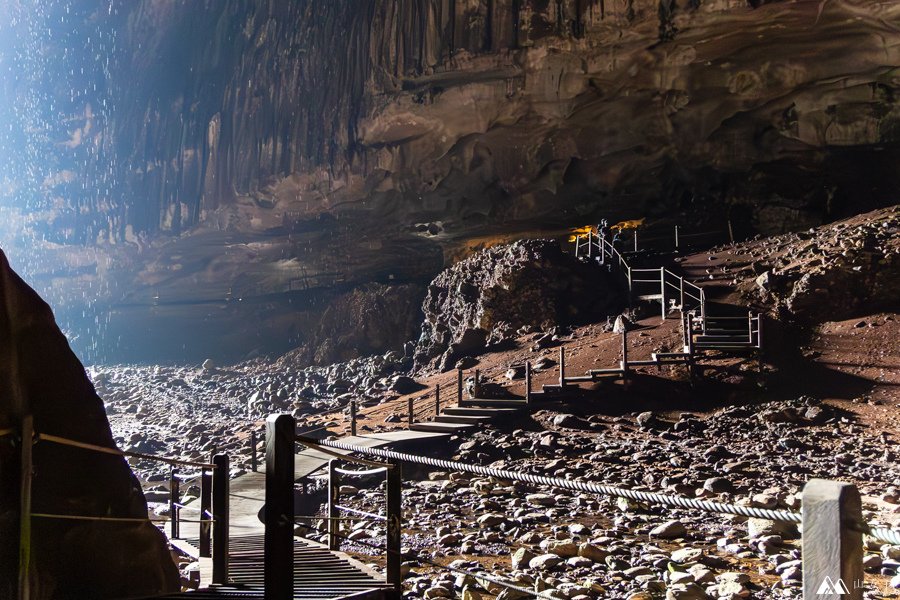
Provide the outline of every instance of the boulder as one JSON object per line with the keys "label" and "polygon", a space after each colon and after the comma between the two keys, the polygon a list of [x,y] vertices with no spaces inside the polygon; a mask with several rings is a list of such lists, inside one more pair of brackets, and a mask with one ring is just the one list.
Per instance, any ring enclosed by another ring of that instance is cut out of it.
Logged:
{"label": "boulder", "polygon": [[[4,254],[0,252],[0,386],[0,429],[20,427],[24,415],[33,415],[34,431],[110,448],[116,448],[103,406],[81,364],[54,320],[50,307],[12,271]],[[160,595],[179,590],[179,573],[169,553],[164,535],[150,522],[100,522],[34,518],[32,522],[31,549],[32,599],[52,598],[64,590],[67,597],[101,599]],[[122,517],[143,519],[148,517],[146,500],[138,482],[124,458],[43,442],[33,447],[33,464],[40,477],[33,478],[32,505],[35,512]],[[18,447],[6,443],[0,446],[0,540],[18,540]],[[12,597],[17,584],[17,543],[4,543],[0,545],[0,597]]]}
{"label": "boulder", "polygon": [[562,324],[574,323],[608,314],[618,296],[610,274],[597,266],[583,263],[563,251],[556,240],[522,240],[492,247],[476,253],[439,274],[430,284],[422,309],[425,317],[415,355],[415,368],[434,367],[444,370],[452,368],[461,357],[483,352],[490,339],[491,344],[503,343],[503,335],[511,337],[524,326],[545,329]]}

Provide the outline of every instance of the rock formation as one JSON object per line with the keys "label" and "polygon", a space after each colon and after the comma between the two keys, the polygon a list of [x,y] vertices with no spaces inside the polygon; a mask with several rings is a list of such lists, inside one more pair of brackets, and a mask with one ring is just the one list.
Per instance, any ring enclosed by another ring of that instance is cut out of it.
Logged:
{"label": "rock formation", "polygon": [[745,289],[787,317],[808,322],[840,320],[872,314],[880,310],[900,310],[900,205],[858,216],[848,220],[798,233],[775,237],[739,246],[738,251],[753,256],[753,269],[760,273],[753,281],[744,283]]}
{"label": "rock formation", "polygon": [[606,270],[580,261],[562,251],[558,243],[551,240],[527,240],[490,248],[477,253],[441,273],[429,286],[423,309],[425,320],[415,356],[417,367],[432,366],[445,370],[453,367],[461,357],[481,353],[488,344],[499,344],[516,337],[522,328],[549,328],[604,314],[613,307],[617,294],[612,278]]}
{"label": "rock formation", "polygon": [[[69,27],[90,52],[70,52],[58,72],[39,69],[2,89],[14,106],[18,97],[63,97],[49,113],[17,123],[8,140],[32,148],[0,169],[0,240],[15,241],[30,280],[81,316],[85,296],[90,306],[127,305],[131,319],[154,319],[154,330],[183,331],[178,321],[161,323],[154,298],[182,320],[203,301],[202,319],[221,330],[237,320],[214,304],[228,295],[289,309],[295,290],[384,280],[388,274],[425,283],[444,267],[441,257],[468,247],[472,240],[587,224],[598,218],[677,214],[693,220],[728,214],[746,231],[773,233],[801,229],[893,202],[900,135],[898,4],[865,0],[736,1],[570,0],[399,0],[159,2],[144,0],[117,5],[111,12],[86,6],[48,8],[41,18]],[[12,44],[55,48],[59,40],[31,40],[49,24],[20,18],[0,20]],[[40,156],[44,181],[24,181],[28,156]],[[283,331],[281,315],[269,315],[261,327]],[[113,322],[114,336],[135,336]]]}
{"label": "rock formation", "polygon": [[[108,447],[115,447],[102,402],[55,322],[49,306],[11,270],[4,253],[0,252],[0,419],[0,428],[19,427],[23,415],[32,414],[35,431]],[[162,533],[150,523],[95,522],[32,518],[31,565],[32,599],[69,598],[113,599],[178,591],[179,578]],[[141,488],[124,458],[43,442],[34,445],[32,507],[34,513],[111,517],[147,518],[147,506]],[[15,598],[18,573],[18,447],[0,440],[0,545],[0,598]]]}
{"label": "rock formation", "polygon": [[417,338],[421,320],[421,303],[425,293],[423,286],[411,284],[396,286],[388,286],[381,284],[371,284],[354,290],[337,298],[325,309],[316,332],[305,348],[305,364],[327,365],[360,357],[383,353],[390,350],[402,350],[405,343]]}

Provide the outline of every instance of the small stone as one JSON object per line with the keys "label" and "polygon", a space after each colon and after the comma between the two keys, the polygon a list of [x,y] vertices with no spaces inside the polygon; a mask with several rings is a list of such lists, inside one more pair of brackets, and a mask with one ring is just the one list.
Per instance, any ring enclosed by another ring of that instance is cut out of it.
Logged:
{"label": "small stone", "polygon": [[532,559],[537,556],[530,550],[526,548],[518,548],[512,555],[511,559],[512,569],[518,570],[527,567]]}
{"label": "small stone", "polygon": [[558,565],[563,560],[559,555],[548,553],[541,555],[535,557],[529,561],[529,567],[538,570],[548,570]]}
{"label": "small stone", "polygon": [[703,485],[703,489],[709,492],[717,494],[722,493],[732,493],[734,490],[734,484],[729,480],[722,477],[713,477],[706,480]]}
{"label": "small stone", "polygon": [[582,543],[578,549],[578,555],[597,563],[603,563],[610,553],[591,543]]}
{"label": "small stone", "polygon": [[658,537],[666,539],[672,539],[685,537],[687,533],[685,526],[679,521],[675,520],[671,520],[657,526],[651,530],[650,535],[654,537]]}

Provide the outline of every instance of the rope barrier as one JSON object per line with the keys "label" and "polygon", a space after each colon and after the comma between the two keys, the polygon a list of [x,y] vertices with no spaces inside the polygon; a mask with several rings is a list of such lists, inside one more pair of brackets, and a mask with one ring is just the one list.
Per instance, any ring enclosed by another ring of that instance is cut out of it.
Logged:
{"label": "rope barrier", "polygon": [[318,520],[333,521],[356,522],[373,523],[379,521],[376,519],[362,519],[351,517],[333,517],[314,515],[295,515],[294,517],[295,521],[301,519]]}
{"label": "rope barrier", "polygon": [[863,528],[863,533],[865,533],[877,541],[879,541],[894,545],[900,545],[900,530],[896,530],[888,528],[878,527],[871,527],[867,526]]}
{"label": "rope barrier", "polygon": [[148,454],[121,450],[72,440],[65,438],[47,434],[41,433],[36,435],[36,441],[45,441],[62,445],[84,449],[102,453],[126,457],[131,457],[147,459],[174,465],[184,465],[210,469],[216,468],[214,464],[175,459]]}
{"label": "rope barrier", "polygon": [[335,508],[342,511],[360,515],[376,520],[381,521],[387,521],[387,518],[384,516],[341,505],[334,505]]}
{"label": "rope barrier", "polygon": [[620,488],[608,485],[527,474],[451,461],[418,456],[381,449],[363,447],[336,441],[300,439],[302,444],[318,446],[325,445],[330,447],[369,455],[391,460],[396,460],[428,466],[509,480],[570,490],[624,498],[636,501],[660,504],[673,507],[694,509],[723,514],[730,514],[776,521],[801,523],[801,515],[790,511],[755,508],[678,496]]}
{"label": "rope barrier", "polygon": [[335,472],[342,475],[349,476],[353,476],[360,477],[386,473],[387,469],[384,467],[380,467],[367,470],[348,470],[337,468],[335,468]]}
{"label": "rope barrier", "polygon": [[386,469],[393,468],[393,465],[386,465],[382,463],[376,462],[349,456],[348,455],[332,451],[322,447],[318,440],[297,435],[296,440],[302,444],[315,447],[314,449],[324,454],[350,462],[372,467]]}
{"label": "rope barrier", "polygon": [[169,518],[153,518],[147,517],[143,518],[137,517],[103,517],[76,515],[68,515],[41,513],[31,513],[31,517],[65,520],[92,521],[109,522],[132,522],[136,523],[157,522],[168,522]]}

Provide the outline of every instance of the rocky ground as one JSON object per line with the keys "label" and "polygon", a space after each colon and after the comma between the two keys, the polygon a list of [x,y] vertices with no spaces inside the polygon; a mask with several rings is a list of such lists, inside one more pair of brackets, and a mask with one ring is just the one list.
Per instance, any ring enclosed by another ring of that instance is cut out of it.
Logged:
{"label": "rocky ground", "polygon": [[[556,598],[752,598],[799,597],[800,551],[797,527],[767,521],[663,508],[584,494],[532,488],[517,483],[444,472],[426,472],[408,486],[405,546],[425,559],[506,577],[522,586],[547,591]],[[651,412],[619,417],[604,415],[600,405],[580,406],[581,415],[544,410],[502,427],[483,430],[459,443],[453,458],[466,462],[567,479],[575,478],[766,508],[799,509],[803,484],[813,476],[855,481],[866,496],[866,518],[884,523],[900,520],[894,440],[856,425],[850,416],[810,397],[753,407],[729,407],[704,416],[684,412],[674,417]],[[475,579],[444,574],[422,562],[412,561],[408,596],[431,598],[499,593],[501,589]],[[900,548],[868,542],[866,558],[868,597],[896,597]],[[357,507],[376,512],[383,506],[382,490],[345,487],[342,491]],[[361,523],[346,533],[355,540],[379,541],[384,532]],[[368,548],[349,542],[345,547],[367,554]],[[507,591],[497,597],[515,597]]]}
{"label": "rocky ground", "polygon": [[[801,486],[813,476],[852,481],[861,488],[868,522],[900,526],[900,469],[897,460],[900,317],[890,299],[891,281],[876,274],[896,262],[896,208],[803,234],[766,239],[678,259],[679,267],[704,283],[717,302],[747,304],[776,316],[768,321],[765,361],[714,356],[703,362],[703,377],[691,383],[684,368],[639,369],[627,390],[617,383],[588,386],[567,402],[548,403],[539,409],[427,450],[433,455],[516,470],[758,506],[799,510]],[[491,572],[559,598],[770,598],[799,596],[800,552],[797,530],[771,522],[650,506],[461,475],[410,469],[406,471],[404,546],[422,559],[407,562],[406,594],[412,597],[516,597],[481,579],[448,574],[424,561]],[[215,449],[232,451],[237,473],[249,467],[248,435],[270,411],[291,410],[305,429],[320,435],[347,433],[346,404],[353,398],[361,400],[360,433],[404,427],[407,400],[413,397],[417,420],[426,420],[434,411],[434,386],[441,384],[445,405],[455,402],[455,372],[423,371],[409,378],[414,348],[405,351],[324,367],[296,368],[291,360],[250,362],[234,366],[137,367],[123,366],[92,368],[90,374],[106,403],[116,439],[124,448],[196,459]],[[556,381],[559,347],[565,348],[569,372],[616,365],[622,340],[604,319],[584,326],[523,327],[498,350],[465,360],[468,368],[479,367],[485,380],[519,396],[523,391],[522,366],[527,359],[535,366],[535,386]],[[900,598],[900,548],[866,541],[866,582],[868,598]],[[629,356],[638,359],[680,346],[677,318],[661,322],[656,310],[631,314],[637,328],[629,337]],[[864,302],[824,318],[798,299],[825,284],[837,303],[847,292],[847,281],[867,284]],[[383,558],[364,543],[380,543],[383,530],[362,522],[344,533],[354,539],[343,547],[376,563]],[[152,500],[163,499],[166,471],[151,463],[136,462]],[[378,512],[383,502],[381,489],[347,488],[343,492],[353,506]],[[759,277],[768,272],[781,285],[764,290]],[[824,279],[810,288],[802,271]]]}

